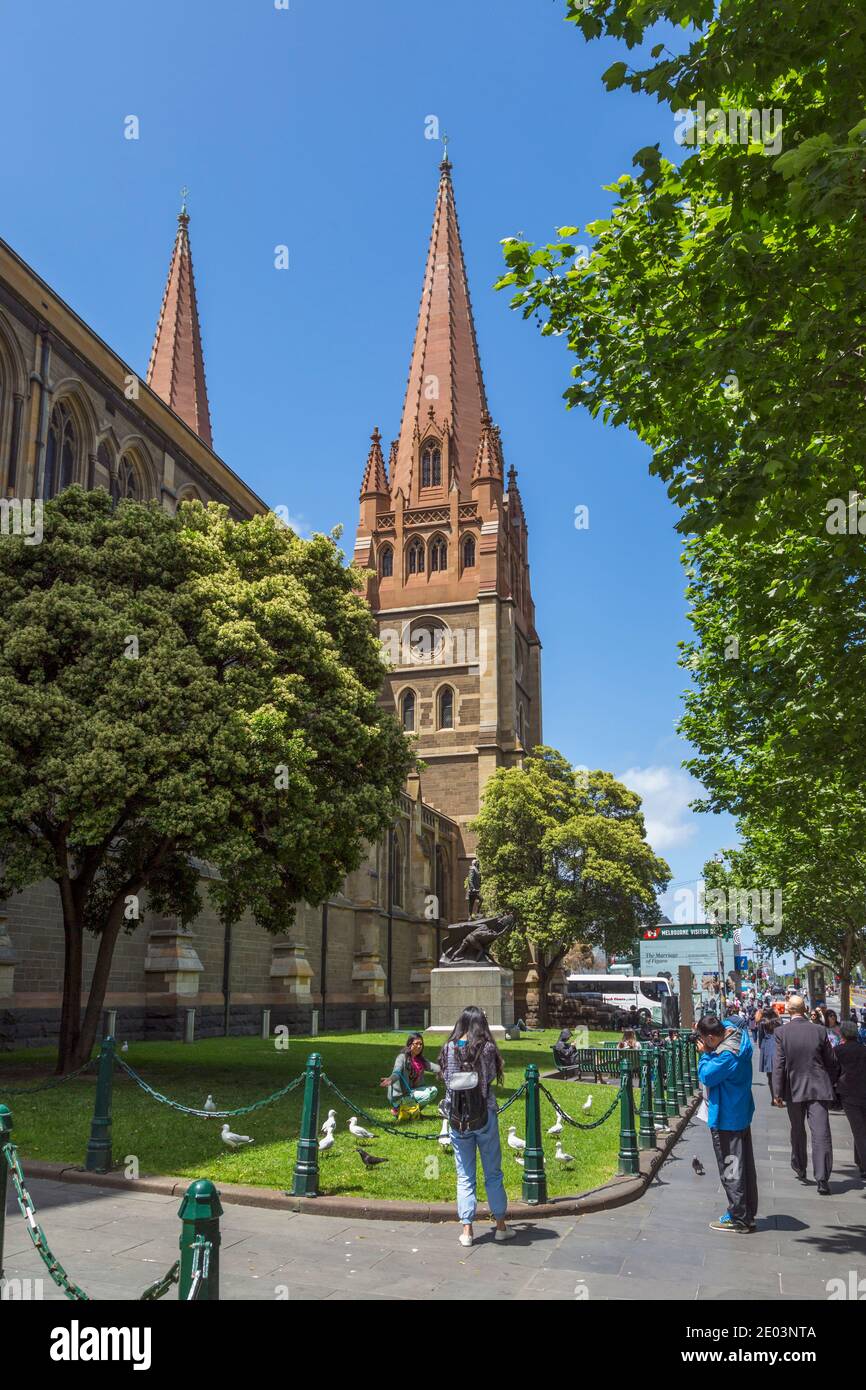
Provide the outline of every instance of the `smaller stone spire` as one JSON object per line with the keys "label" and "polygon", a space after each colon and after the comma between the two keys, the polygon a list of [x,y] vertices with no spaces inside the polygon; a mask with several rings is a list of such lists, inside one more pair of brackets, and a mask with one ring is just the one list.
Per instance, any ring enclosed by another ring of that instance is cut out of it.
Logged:
{"label": "smaller stone spire", "polygon": [[182,191],[182,204],[171,262],[146,378],[147,383],[204,442],[212,449],[212,433],[206,385],[203,352],[188,229],[190,220],[186,202],[188,191],[185,187]]}
{"label": "smaller stone spire", "polygon": [[482,429],[472,477],[473,483],[484,480],[493,479],[501,482],[503,474],[500,441],[489,413],[485,410],[482,416]]}
{"label": "smaller stone spire", "polygon": [[363,500],[364,496],[388,495],[388,481],[381,444],[381,434],[376,426],[371,437],[371,446],[369,451],[360,496]]}

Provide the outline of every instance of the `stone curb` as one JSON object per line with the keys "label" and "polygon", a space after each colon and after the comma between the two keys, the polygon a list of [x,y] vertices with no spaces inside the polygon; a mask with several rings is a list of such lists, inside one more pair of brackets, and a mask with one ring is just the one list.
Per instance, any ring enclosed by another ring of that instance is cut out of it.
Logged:
{"label": "stone curb", "polygon": [[[222,1203],[322,1216],[428,1222],[450,1222],[456,1220],[454,1204],[450,1203],[421,1203],[397,1200],[389,1201],[324,1195],[316,1198],[298,1197],[276,1190],[247,1185],[218,1184]],[[671,1120],[671,1133],[663,1138],[661,1147],[640,1152],[640,1174],[615,1176],[604,1185],[581,1194],[550,1199],[546,1204],[533,1205],[520,1201],[509,1203],[509,1217],[522,1220],[578,1215],[615,1208],[636,1200],[642,1196],[696,1111],[701,1099],[700,1095],[690,1099],[684,1116]],[[25,1161],[26,1176],[102,1188],[139,1191],[169,1196],[182,1196],[193,1179],[168,1176],[147,1176],[132,1181],[119,1173],[97,1174],[70,1165],[41,1161]],[[484,1220],[488,1209],[480,1204],[477,1219]]]}

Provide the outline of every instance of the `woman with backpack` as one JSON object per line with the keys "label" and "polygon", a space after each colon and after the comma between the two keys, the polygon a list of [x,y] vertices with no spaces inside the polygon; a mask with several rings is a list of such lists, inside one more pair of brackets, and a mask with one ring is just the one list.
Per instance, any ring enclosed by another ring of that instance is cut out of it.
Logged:
{"label": "woman with backpack", "polygon": [[458,1241],[467,1248],[473,1244],[473,1226],[477,1202],[477,1156],[481,1159],[488,1205],[496,1227],[494,1238],[496,1242],[511,1240],[516,1233],[505,1225],[507,1199],[504,1184],[497,1108],[492,1086],[503,1079],[503,1063],[483,1012],[478,1006],[469,1006],[463,1010],[439,1055],[439,1062],[445,1079],[447,1115],[457,1174],[457,1214],[464,1227]]}
{"label": "woman with backpack", "polygon": [[421,1084],[426,1071],[441,1077],[441,1070],[438,1064],[429,1061],[424,1054],[424,1038],[419,1032],[412,1032],[407,1037],[405,1046],[397,1055],[392,1072],[389,1076],[381,1078],[380,1085],[388,1088],[388,1097],[394,1118],[399,1117],[401,1106],[407,1104],[421,1108],[436,1099],[438,1092],[435,1086],[425,1087]]}

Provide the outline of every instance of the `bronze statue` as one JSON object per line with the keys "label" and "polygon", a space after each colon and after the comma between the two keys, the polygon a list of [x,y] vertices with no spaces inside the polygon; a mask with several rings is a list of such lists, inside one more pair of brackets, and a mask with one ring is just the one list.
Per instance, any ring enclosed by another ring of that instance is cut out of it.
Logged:
{"label": "bronze statue", "polygon": [[481,875],[479,862],[476,856],[471,863],[467,880],[468,915],[471,919],[479,910],[481,903]]}
{"label": "bronze statue", "polygon": [[489,955],[488,948],[514,925],[514,918],[510,915],[501,915],[485,918],[475,919],[462,923],[450,924],[447,928],[446,942],[439,960],[439,967],[458,966],[484,966],[497,964]]}

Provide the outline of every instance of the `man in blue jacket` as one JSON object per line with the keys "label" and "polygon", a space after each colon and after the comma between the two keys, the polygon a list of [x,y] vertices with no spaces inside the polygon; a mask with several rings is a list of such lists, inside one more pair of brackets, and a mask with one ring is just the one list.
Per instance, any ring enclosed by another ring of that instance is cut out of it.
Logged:
{"label": "man in blue jacket", "polygon": [[699,1019],[697,1048],[700,1054],[698,1078],[706,1093],[708,1120],[722,1184],[728,1199],[728,1212],[710,1223],[710,1229],[724,1232],[747,1233],[755,1230],[758,1201],[757,1179],[750,1128],[755,1106],[752,1094],[752,1066],[753,1046],[747,1030],[727,1025],[711,1014]]}

